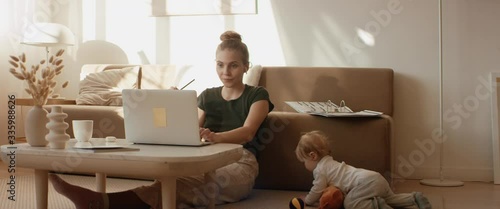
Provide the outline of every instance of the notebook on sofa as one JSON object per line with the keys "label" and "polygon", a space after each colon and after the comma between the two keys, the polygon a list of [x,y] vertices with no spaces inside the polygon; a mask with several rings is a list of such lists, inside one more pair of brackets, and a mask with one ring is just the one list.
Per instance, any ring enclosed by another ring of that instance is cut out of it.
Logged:
{"label": "notebook on sofa", "polygon": [[202,141],[199,134],[198,113],[196,91],[192,90],[142,89],[122,89],[123,106],[125,130],[125,138],[130,142],[138,144],[178,145],[193,146],[203,146],[211,143]]}

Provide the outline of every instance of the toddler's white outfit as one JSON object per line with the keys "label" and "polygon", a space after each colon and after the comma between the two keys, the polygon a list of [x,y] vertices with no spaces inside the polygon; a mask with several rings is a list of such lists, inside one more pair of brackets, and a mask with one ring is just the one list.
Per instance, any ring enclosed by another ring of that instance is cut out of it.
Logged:
{"label": "toddler's white outfit", "polygon": [[318,201],[322,194],[323,190],[329,186],[335,186],[343,192],[344,196],[344,208],[349,209],[388,209],[393,207],[413,209],[431,208],[427,199],[417,192],[409,193],[394,194],[385,178],[377,172],[359,168],[335,161],[332,157],[327,155],[320,160],[313,172],[314,177],[313,186],[308,194],[305,198],[305,204],[312,205]]}

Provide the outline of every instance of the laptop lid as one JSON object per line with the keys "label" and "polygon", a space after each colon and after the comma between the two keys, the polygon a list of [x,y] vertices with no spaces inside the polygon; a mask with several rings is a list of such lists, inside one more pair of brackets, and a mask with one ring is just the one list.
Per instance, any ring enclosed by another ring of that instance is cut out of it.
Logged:
{"label": "laptop lid", "polygon": [[197,110],[197,102],[196,91],[192,90],[144,89],[124,89],[122,92],[124,117],[125,131],[125,136],[127,140],[133,143],[146,144],[180,145],[197,146],[204,144],[200,140]]}

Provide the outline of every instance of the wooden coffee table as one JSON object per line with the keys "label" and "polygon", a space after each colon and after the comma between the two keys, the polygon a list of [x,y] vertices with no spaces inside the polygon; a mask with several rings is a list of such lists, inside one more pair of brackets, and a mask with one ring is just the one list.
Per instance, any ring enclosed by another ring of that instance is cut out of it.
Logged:
{"label": "wooden coffee table", "polygon": [[[1,146],[1,158],[9,166],[9,153],[14,153],[16,167],[31,168],[35,169],[36,209],[46,209],[48,200],[48,171],[71,173],[95,173],[97,178],[97,191],[105,193],[105,179],[107,175],[136,178],[158,179],[161,183],[163,209],[176,208],[176,177],[205,174],[205,181],[214,181],[216,169],[237,161],[241,158],[243,150],[242,145],[232,144],[216,144],[200,147],[149,145],[130,145],[131,148],[139,148],[139,150],[131,151],[90,152],[72,148],[76,140],[72,139],[67,144],[67,149],[51,149],[47,147],[32,147],[26,143]],[[211,199],[210,207],[214,208],[215,199]],[[127,142],[122,139],[118,139],[118,144]],[[95,141],[104,139],[91,139]]]}

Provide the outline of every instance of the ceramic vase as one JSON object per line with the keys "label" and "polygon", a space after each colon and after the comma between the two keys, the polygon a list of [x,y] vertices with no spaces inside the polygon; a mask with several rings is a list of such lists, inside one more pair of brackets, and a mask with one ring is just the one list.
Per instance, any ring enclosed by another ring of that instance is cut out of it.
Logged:
{"label": "ceramic vase", "polygon": [[49,144],[49,147],[55,149],[65,149],[67,141],[71,138],[66,132],[66,130],[70,125],[63,120],[69,116],[62,111],[62,106],[53,106],[50,113],[46,115],[49,120],[50,121],[46,124],[46,128],[50,131],[45,137]]}
{"label": "ceramic vase", "polygon": [[49,143],[45,139],[45,137],[48,132],[46,125],[48,121],[47,115],[48,111],[41,106],[35,106],[28,111],[25,121],[25,133],[26,139],[29,145],[36,147],[44,147]]}

